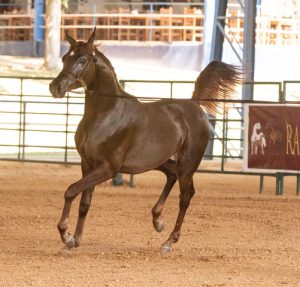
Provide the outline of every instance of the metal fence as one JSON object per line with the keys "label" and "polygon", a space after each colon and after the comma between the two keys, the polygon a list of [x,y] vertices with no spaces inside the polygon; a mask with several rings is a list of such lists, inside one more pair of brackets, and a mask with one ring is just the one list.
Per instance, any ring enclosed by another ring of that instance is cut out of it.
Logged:
{"label": "metal fence", "polygon": [[[62,99],[53,99],[48,90],[48,85],[52,78],[10,77],[0,77],[0,159],[5,160],[42,162],[51,163],[79,164],[80,160],[75,147],[74,136],[77,126],[83,114],[84,102],[84,95],[71,93]],[[245,174],[242,170],[243,146],[243,101],[239,100],[234,102],[226,112],[209,119],[215,131],[211,138],[210,149],[206,150],[205,159],[200,167],[199,172],[241,174]],[[120,80],[127,92],[137,95],[140,101],[146,102],[169,98],[190,98],[195,83],[191,81],[150,81]],[[271,102],[300,101],[300,81],[286,81],[282,82],[256,82],[252,83],[254,91],[254,101],[260,101]],[[263,179],[260,186],[262,191],[263,185]],[[270,173],[265,175],[275,175]]]}

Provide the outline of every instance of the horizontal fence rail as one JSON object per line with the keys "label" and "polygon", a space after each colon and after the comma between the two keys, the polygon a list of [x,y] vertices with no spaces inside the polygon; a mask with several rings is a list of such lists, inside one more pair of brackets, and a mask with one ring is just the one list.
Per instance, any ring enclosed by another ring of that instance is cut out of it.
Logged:
{"label": "horizontal fence rail", "polygon": [[[9,160],[72,164],[78,164],[80,159],[75,148],[74,135],[78,124],[83,114],[84,102],[84,94],[69,93],[64,99],[53,99],[48,92],[48,86],[52,78],[22,78],[0,77],[0,159]],[[243,156],[243,104],[250,101],[235,100],[230,103],[229,109],[215,117],[209,116],[210,122],[213,127],[209,146],[205,154],[205,160],[199,171],[241,173],[241,163]],[[140,101],[147,102],[163,99],[185,99],[190,98],[194,87],[194,81],[147,81],[121,80],[120,82],[127,92],[136,94]],[[294,81],[287,81],[282,84],[277,82],[258,82],[250,83],[254,88],[254,102],[276,103],[300,101],[300,82]],[[142,95],[137,95],[138,90]]]}
{"label": "horizontal fence rail", "polygon": [[[84,106],[84,93],[68,93],[64,99],[53,99],[49,93],[48,86],[52,78],[10,77],[0,77],[0,159],[11,161],[20,161],[69,164],[80,164],[80,159],[75,147],[74,137],[77,126],[82,117]],[[242,167],[244,147],[244,125],[243,116],[245,103],[263,103],[275,105],[284,103],[289,104],[300,104],[300,81],[287,81],[283,82],[255,82],[246,84],[253,85],[254,101],[244,101],[240,99],[224,101],[220,100],[221,104],[227,102],[230,106],[215,117],[208,115],[211,126],[211,137],[203,160],[197,172],[206,173],[241,174],[260,175],[260,193],[264,188],[264,176],[276,176],[276,195],[282,195],[284,190],[284,176],[295,175],[288,173],[245,172]],[[167,99],[185,100],[191,97],[194,86],[194,81],[153,81],[121,80],[120,84],[130,93],[136,95],[141,102],[150,102]],[[300,176],[296,175],[297,179],[296,190],[297,195],[300,195]],[[130,176],[130,185],[134,186],[132,176]],[[237,90],[238,95],[242,94]]]}

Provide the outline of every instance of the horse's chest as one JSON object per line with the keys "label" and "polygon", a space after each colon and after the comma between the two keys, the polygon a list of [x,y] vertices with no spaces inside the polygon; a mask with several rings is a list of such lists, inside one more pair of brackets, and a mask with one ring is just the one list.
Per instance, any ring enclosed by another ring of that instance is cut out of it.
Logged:
{"label": "horse's chest", "polygon": [[101,129],[99,127],[96,129],[94,124],[87,125],[83,123],[83,124],[79,125],[75,137],[75,141],[77,150],[82,158],[84,158],[87,162],[91,163],[98,160],[100,155],[99,152],[99,146],[101,146],[101,142],[105,142],[105,132],[101,133]]}

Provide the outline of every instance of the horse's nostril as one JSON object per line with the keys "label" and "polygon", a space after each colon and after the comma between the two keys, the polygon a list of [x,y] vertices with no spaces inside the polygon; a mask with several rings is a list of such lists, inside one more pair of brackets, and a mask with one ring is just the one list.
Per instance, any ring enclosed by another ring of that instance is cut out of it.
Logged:
{"label": "horse's nostril", "polygon": [[56,92],[59,92],[59,87],[58,87],[55,85],[54,84],[52,81],[49,85],[49,89],[51,93],[52,94],[56,94]]}

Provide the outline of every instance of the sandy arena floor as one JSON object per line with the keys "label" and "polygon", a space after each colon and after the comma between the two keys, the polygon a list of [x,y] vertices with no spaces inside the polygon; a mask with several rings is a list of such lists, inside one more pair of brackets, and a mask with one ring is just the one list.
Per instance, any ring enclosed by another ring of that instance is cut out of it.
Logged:
{"label": "sandy arena floor", "polygon": [[[264,195],[260,195],[258,191],[259,179],[255,177],[199,174],[195,175],[195,185],[197,192],[187,213],[180,240],[175,246],[172,254],[162,255],[158,252],[161,243],[166,240],[174,225],[178,209],[178,185],[165,205],[164,219],[166,224],[165,232],[159,234],[154,231],[151,220],[151,209],[158,198],[164,182],[164,176],[157,172],[151,172],[135,177],[136,188],[131,190],[128,186],[112,187],[108,182],[97,187],[87,221],[82,245],[67,256],[60,251],[62,247],[56,225],[60,217],[63,204],[63,194],[66,187],[80,177],[79,166],[65,166],[41,164],[0,162],[1,185],[0,192],[0,286],[122,286],[240,286],[300,286],[300,199],[295,196],[295,178],[288,178],[285,183],[286,191],[285,195],[280,197],[274,195],[275,183],[274,178],[267,178]],[[74,230],[78,209],[78,199],[73,205],[70,228]]]}

